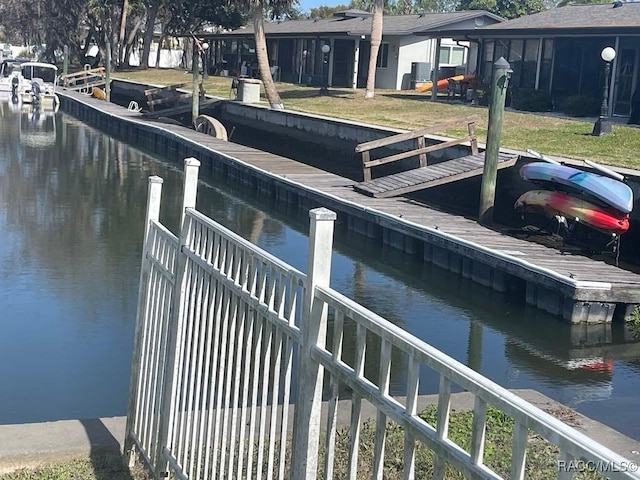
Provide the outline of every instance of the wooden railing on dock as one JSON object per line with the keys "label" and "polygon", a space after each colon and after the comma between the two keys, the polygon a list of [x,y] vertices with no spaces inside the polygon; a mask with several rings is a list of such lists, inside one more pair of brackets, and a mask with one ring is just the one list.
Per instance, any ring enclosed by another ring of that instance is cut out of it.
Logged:
{"label": "wooden railing on dock", "polygon": [[93,87],[103,87],[106,83],[105,67],[98,67],[100,68],[86,69],[78,72],[66,74],[60,77],[60,83],[61,87],[71,90],[79,91],[83,91],[86,93],[90,93]]}
{"label": "wooden railing on dock", "polygon": [[[157,106],[162,105],[169,108],[176,107],[181,100],[192,98],[193,94],[191,91],[178,91],[178,89],[192,86],[192,82],[186,82],[162,87],[147,89],[144,92],[147,99],[147,103],[149,111],[153,112]],[[205,92],[203,88],[202,82],[199,82],[199,95],[204,96]]]}
{"label": "wooden railing on dock", "polygon": [[[356,145],[355,152],[362,154],[363,174],[363,181],[353,187],[358,191],[376,197],[391,197],[479,175],[483,172],[484,152],[479,152],[475,126],[476,116],[472,116],[453,120],[418,130],[404,133]],[[415,168],[373,179],[371,168],[417,156],[419,163]],[[470,155],[467,155],[431,165],[427,161],[427,153],[461,145],[467,142],[470,144]],[[467,124],[468,134],[462,137],[426,146],[425,135],[463,124]],[[416,145],[414,149],[380,158],[370,159],[372,150],[412,140],[416,140]],[[498,169],[512,166],[517,160],[519,155],[499,154]]]}
{"label": "wooden railing on dock", "polygon": [[[464,142],[471,142],[471,149],[473,154],[478,154],[477,138],[475,131],[475,122],[478,118],[476,115],[464,118],[453,120],[418,130],[400,134],[368,142],[362,143],[356,146],[355,153],[362,153],[363,173],[364,181],[371,181],[371,168],[377,166],[394,162],[415,156],[419,157],[420,167],[427,167],[427,153],[443,149],[460,144]],[[430,146],[425,146],[425,135],[435,133],[444,129],[464,124],[468,125],[468,135],[461,138],[445,142]],[[370,160],[370,152],[375,149],[414,139],[416,140],[416,149],[378,159]]]}

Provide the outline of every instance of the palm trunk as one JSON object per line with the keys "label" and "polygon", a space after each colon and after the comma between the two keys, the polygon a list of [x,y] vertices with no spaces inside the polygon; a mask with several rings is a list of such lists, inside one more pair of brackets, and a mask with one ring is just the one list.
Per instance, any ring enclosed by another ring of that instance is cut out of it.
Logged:
{"label": "palm trunk", "polygon": [[255,35],[256,51],[257,59],[262,81],[264,86],[266,96],[272,110],[283,110],[284,106],[280,97],[277,91],[271,74],[267,49],[266,39],[264,31],[263,16],[264,18],[262,0],[252,2],[252,8],[251,12]]}
{"label": "palm trunk", "polygon": [[125,34],[129,0],[123,0],[122,12],[119,32],[118,45],[117,60],[119,64],[125,64],[125,50],[126,52],[125,43]]}
{"label": "palm trunk", "polygon": [[375,91],[375,82],[377,59],[382,38],[383,14],[384,0],[375,0],[372,21],[370,54],[369,65],[366,88],[365,98],[373,98]]}
{"label": "palm trunk", "polygon": [[151,45],[153,38],[153,31],[156,17],[160,7],[160,0],[152,0],[147,13],[147,19],[143,44],[143,52],[140,61],[140,67],[144,69],[148,69],[148,64]]}
{"label": "palm trunk", "polygon": [[134,43],[136,39],[137,33],[142,25],[142,19],[138,18],[136,22],[134,23],[133,27],[129,33],[126,43],[124,51],[124,56],[123,60],[124,64],[128,67],[130,66],[130,59],[133,48]]}

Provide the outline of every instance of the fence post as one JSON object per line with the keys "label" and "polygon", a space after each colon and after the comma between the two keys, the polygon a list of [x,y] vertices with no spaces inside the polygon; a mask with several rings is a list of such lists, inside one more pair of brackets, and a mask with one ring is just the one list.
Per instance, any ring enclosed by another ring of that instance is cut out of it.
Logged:
{"label": "fence post", "polygon": [[150,221],[158,221],[160,208],[163,179],[157,176],[149,177],[147,204],[140,275],[138,300],[132,357],[125,435],[123,452],[125,464],[131,466],[133,460],[131,456],[133,445],[132,432],[136,414],[135,410],[140,372],[142,326],[144,322],[145,309],[149,277],[149,265],[146,259],[147,253],[150,249],[149,234]]}
{"label": "fence post", "polygon": [[324,347],[326,341],[327,319],[327,308],[324,303],[315,299],[314,291],[316,286],[329,286],[330,277],[334,222],[336,218],[336,213],[325,208],[318,208],[310,211],[309,247],[306,290],[300,323],[302,342],[299,349],[299,356],[296,400],[294,418],[292,465],[292,479],[297,480],[311,480],[316,478],[319,435],[323,379],[323,368],[311,359],[311,349],[316,346]]}
{"label": "fence post", "polygon": [[184,313],[184,299],[187,281],[186,268],[186,258],[182,252],[184,247],[188,245],[190,239],[188,222],[185,221],[185,212],[187,208],[195,208],[197,191],[198,173],[200,162],[196,159],[191,157],[184,160],[185,167],[183,197],[180,226],[179,247],[176,265],[171,314],[167,343],[167,352],[162,381],[162,399],[159,411],[159,427],[156,458],[155,480],[165,479],[168,466],[168,462],[163,454],[172,434],[170,423],[172,413],[174,393],[177,389],[175,373],[178,366],[178,359],[176,352],[182,336]]}

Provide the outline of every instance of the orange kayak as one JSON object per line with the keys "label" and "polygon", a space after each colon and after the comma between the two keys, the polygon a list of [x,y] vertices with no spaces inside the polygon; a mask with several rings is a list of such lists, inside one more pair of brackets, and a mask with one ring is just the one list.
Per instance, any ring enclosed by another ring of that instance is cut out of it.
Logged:
{"label": "orange kayak", "polygon": [[[476,76],[473,74],[463,74],[441,79],[437,83],[437,89],[443,89],[448,87],[450,81],[458,81],[471,80]],[[432,89],[433,82],[429,81],[422,85],[415,88],[415,91],[419,93],[423,93],[431,91]]]}

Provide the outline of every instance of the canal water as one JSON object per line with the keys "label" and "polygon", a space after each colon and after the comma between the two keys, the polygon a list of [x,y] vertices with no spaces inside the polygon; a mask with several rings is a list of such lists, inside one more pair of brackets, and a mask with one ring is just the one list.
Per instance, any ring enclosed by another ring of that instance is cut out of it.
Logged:
{"label": "canal water", "polygon": [[[178,158],[159,158],[110,137],[64,114],[37,115],[0,101],[0,424],[125,415],[126,408],[148,176],[160,175],[164,180],[161,220],[175,231],[181,198],[182,166]],[[533,388],[640,441],[640,424],[635,421],[640,397],[640,347],[625,326],[573,326],[462,278],[337,227],[331,286],[509,389]],[[198,196],[198,209],[302,271],[306,268],[308,214],[288,209],[228,183],[204,177]]]}

